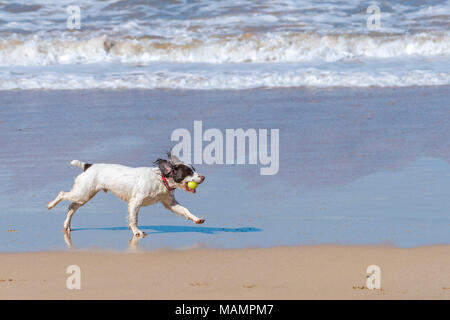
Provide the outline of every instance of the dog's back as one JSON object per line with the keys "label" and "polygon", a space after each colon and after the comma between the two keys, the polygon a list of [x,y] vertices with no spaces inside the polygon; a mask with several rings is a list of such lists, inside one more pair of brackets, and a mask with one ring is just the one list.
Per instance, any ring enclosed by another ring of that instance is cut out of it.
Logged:
{"label": "dog's back", "polygon": [[108,190],[124,201],[128,202],[132,197],[140,193],[142,197],[162,191],[165,191],[159,182],[159,169],[154,167],[141,167],[135,168],[117,164],[110,164],[100,163],[92,164],[88,167],[82,162],[83,169],[85,168],[83,173],[78,176],[75,181],[76,186],[89,192],[97,192],[101,190]]}

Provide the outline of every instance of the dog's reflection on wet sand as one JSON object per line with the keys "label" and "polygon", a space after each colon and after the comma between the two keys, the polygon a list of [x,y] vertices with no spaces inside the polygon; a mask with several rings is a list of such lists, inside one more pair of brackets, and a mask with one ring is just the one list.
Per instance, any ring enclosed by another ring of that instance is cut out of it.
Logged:
{"label": "dog's reflection on wet sand", "polygon": [[[147,232],[143,232],[143,236],[139,236],[133,235],[128,244],[128,249],[134,251],[138,250],[139,240],[151,234],[185,233],[192,233],[192,232],[205,234],[209,235],[213,235],[221,233],[237,233],[258,232],[263,230],[261,229],[252,227],[230,228],[207,227],[193,226],[184,226],[162,225],[157,225],[153,226],[141,226],[141,229],[150,230]],[[71,231],[63,231],[64,235],[64,240],[69,250],[77,248],[73,244],[71,237],[71,232],[96,230],[113,231],[129,230],[127,227],[105,227],[103,228],[77,228]]]}
{"label": "dog's reflection on wet sand", "polygon": [[[144,232],[144,236],[139,236],[133,235],[128,244],[128,250],[132,252],[135,252],[139,250],[139,240],[145,237],[146,235]],[[76,249],[76,248],[73,244],[71,237],[71,231],[69,231],[63,230],[64,238],[64,240],[68,249]]]}

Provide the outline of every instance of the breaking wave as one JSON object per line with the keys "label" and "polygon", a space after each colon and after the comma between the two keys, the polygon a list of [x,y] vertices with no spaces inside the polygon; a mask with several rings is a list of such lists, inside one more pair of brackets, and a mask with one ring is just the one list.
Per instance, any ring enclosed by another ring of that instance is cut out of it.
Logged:
{"label": "breaking wave", "polygon": [[222,36],[206,41],[196,39],[190,42],[177,42],[146,37],[136,38],[115,38],[100,36],[82,40],[32,37],[27,39],[12,38],[0,40],[0,66],[39,66],[61,64],[79,64],[117,62],[127,64],[147,64],[152,62],[201,63],[253,63],[302,62],[318,59],[328,62],[357,60],[362,59],[377,59],[411,57],[436,57],[450,55],[450,37],[446,34],[422,33],[414,35],[366,35],[344,34],[333,35],[307,34],[245,34],[240,36],[226,37]]}

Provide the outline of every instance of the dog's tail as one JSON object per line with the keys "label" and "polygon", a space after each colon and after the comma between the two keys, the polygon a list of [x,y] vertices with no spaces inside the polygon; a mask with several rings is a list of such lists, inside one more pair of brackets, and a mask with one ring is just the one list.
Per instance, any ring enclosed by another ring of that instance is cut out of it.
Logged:
{"label": "dog's tail", "polygon": [[78,167],[82,169],[84,170],[82,171],[86,171],[91,165],[92,167],[92,164],[87,163],[77,160],[72,160],[70,164],[73,166]]}

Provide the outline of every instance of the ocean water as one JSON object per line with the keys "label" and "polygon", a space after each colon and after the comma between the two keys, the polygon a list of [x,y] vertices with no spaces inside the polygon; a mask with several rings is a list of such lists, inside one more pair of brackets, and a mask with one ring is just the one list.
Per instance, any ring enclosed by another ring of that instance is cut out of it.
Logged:
{"label": "ocean water", "polygon": [[192,1],[118,1],[114,0],[96,1],[81,0],[75,2],[80,8],[81,29],[73,30],[67,28],[69,2],[59,1],[18,0],[0,3],[0,90],[23,89],[102,89],[133,88],[150,89],[160,88],[181,89],[231,89],[297,87],[391,87],[437,85],[448,85],[450,81],[450,1],[378,1],[380,12],[380,28],[372,31],[367,26],[367,8],[374,2],[353,0],[305,1],[282,0],[278,1],[212,1],[208,0]]}

